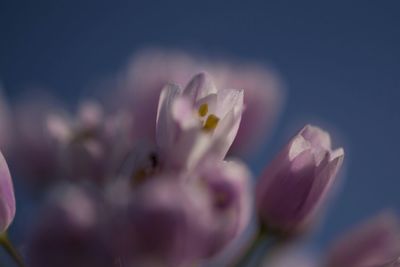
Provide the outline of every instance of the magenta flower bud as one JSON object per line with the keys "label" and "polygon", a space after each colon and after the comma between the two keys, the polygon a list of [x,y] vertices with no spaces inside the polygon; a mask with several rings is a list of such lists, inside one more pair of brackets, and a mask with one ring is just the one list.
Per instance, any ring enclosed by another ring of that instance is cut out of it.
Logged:
{"label": "magenta flower bud", "polygon": [[0,232],[5,232],[13,220],[15,215],[16,208],[14,192],[13,185],[10,173],[6,162],[1,152],[0,153]]}
{"label": "magenta flower bud", "polygon": [[256,196],[258,213],[262,222],[268,227],[280,232],[288,234],[295,233],[302,230],[310,223],[323,203],[335,179],[336,174],[342,163],[344,153],[342,148],[331,151],[331,146],[330,137],[328,133],[314,126],[307,125],[297,134],[272,162],[266,169],[261,176],[257,186]]}
{"label": "magenta flower bud", "polygon": [[382,267],[385,266],[398,266],[396,263],[400,253],[400,226],[396,217],[390,213],[384,213],[379,216],[361,225],[339,238],[332,246],[328,254],[327,261],[327,266],[332,267],[340,266],[353,267],[376,266]]}

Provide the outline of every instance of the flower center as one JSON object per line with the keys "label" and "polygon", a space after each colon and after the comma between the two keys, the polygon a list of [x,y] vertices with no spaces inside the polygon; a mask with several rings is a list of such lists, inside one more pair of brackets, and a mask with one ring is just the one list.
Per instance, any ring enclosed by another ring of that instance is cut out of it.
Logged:
{"label": "flower center", "polygon": [[214,130],[217,126],[219,122],[220,118],[213,114],[211,114],[207,116],[208,112],[208,105],[209,104],[205,103],[201,105],[200,106],[198,110],[198,114],[201,118],[208,117],[204,120],[205,119],[201,119],[201,121],[203,124],[202,130],[205,132],[210,132]]}

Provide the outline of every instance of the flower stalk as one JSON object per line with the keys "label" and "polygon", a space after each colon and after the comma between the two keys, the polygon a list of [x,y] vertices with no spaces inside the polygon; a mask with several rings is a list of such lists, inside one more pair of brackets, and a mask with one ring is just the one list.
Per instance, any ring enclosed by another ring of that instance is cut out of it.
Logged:
{"label": "flower stalk", "polygon": [[[266,227],[262,224],[261,223],[258,230],[254,235],[251,241],[246,248],[246,249],[239,261],[235,263],[232,267],[239,267],[248,266],[254,255],[254,254],[257,250],[267,238],[268,236],[268,231]],[[256,260],[258,261],[257,262],[263,259],[261,258]]]}
{"label": "flower stalk", "polygon": [[19,267],[25,267],[25,265],[21,256],[8,237],[7,232],[4,232],[0,234],[0,243],[6,251],[9,254]]}

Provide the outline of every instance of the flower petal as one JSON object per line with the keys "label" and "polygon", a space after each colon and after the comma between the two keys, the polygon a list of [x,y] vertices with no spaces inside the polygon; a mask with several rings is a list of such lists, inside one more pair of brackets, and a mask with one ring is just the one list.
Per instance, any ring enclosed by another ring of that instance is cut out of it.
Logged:
{"label": "flower petal", "polygon": [[181,91],[177,85],[171,84],[167,84],[162,91],[160,95],[159,103],[158,107],[156,123],[156,138],[158,146],[163,150],[172,148],[173,142],[177,129],[176,123],[173,119],[171,112],[174,101],[177,98]]}
{"label": "flower petal", "polygon": [[211,78],[207,73],[203,72],[194,76],[185,88],[182,94],[190,98],[193,102],[193,103],[197,100],[202,98],[208,95],[217,93],[217,90]]}
{"label": "flower petal", "polygon": [[13,185],[10,173],[6,162],[2,154],[0,152],[0,232],[6,231],[8,227],[11,223],[14,218],[16,206],[15,205],[15,199]]}

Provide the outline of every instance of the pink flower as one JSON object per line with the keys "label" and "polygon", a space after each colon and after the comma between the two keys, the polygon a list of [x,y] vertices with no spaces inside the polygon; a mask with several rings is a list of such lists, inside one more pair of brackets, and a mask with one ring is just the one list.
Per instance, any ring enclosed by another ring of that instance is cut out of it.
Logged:
{"label": "pink flower", "polygon": [[111,233],[111,239],[117,254],[129,266],[186,266],[197,263],[208,254],[208,243],[215,228],[207,197],[196,187],[187,185],[178,180],[168,176],[157,177],[144,184],[133,194],[127,195],[125,200],[119,199],[113,208],[114,216],[110,216]]}
{"label": "pink flower", "polygon": [[340,266],[353,267],[376,266],[396,266],[395,264],[400,254],[400,226],[396,217],[390,213],[384,213],[376,217],[357,227],[340,238],[333,244],[329,252],[327,260],[327,266],[332,267]]}
{"label": "pink flower", "polygon": [[190,169],[207,154],[211,153],[216,155],[220,159],[224,158],[232,143],[236,135],[240,123],[243,107],[243,90],[227,89],[218,90],[209,76],[204,73],[200,73],[193,78],[186,87],[182,90],[178,85],[167,84],[161,93],[158,108],[157,116],[156,139],[160,152],[163,163],[166,167],[177,168]]}
{"label": "pink flower", "polygon": [[302,230],[313,218],[315,214],[323,203],[335,179],[336,174],[342,163],[344,153],[342,148],[331,150],[331,143],[329,134],[318,128],[313,126],[308,125],[300,131],[278,155],[262,174],[258,183],[256,196],[258,213],[263,223],[279,232],[292,233]]}
{"label": "pink flower", "polygon": [[115,104],[121,107],[121,103],[132,112],[136,126],[135,133],[137,138],[151,138],[155,136],[153,122],[156,117],[156,105],[159,94],[166,83],[186,84],[194,73],[206,71],[213,77],[217,88],[239,88],[245,91],[244,103],[245,109],[243,115],[242,124],[239,128],[237,137],[233,145],[232,152],[236,154],[247,152],[255,148],[259,143],[263,142],[273,127],[276,119],[282,107],[284,96],[283,84],[278,75],[271,70],[261,65],[237,62],[229,62],[210,60],[199,57],[194,57],[181,52],[150,49],[138,53],[120,81],[121,93],[120,100]]}
{"label": "pink flower", "polygon": [[31,230],[31,234],[28,240],[27,253],[27,260],[28,266],[37,267],[51,267],[55,266],[62,267],[106,267],[113,266],[115,258],[103,235],[107,232],[102,227],[104,212],[104,208],[101,201],[102,199],[96,192],[77,186],[68,186],[57,190],[53,191],[53,196],[40,213],[36,222]]}
{"label": "pink flower", "polygon": [[92,101],[87,101],[81,104],[76,116],[63,116],[59,114],[48,114],[47,119],[47,129],[49,134],[55,142],[55,147],[57,147],[59,152],[59,157],[58,166],[64,178],[77,181],[86,179],[101,183],[105,181],[109,176],[114,174],[115,170],[120,167],[121,161],[128,153],[132,147],[128,130],[129,126],[128,119],[122,114],[104,114],[102,106],[96,102]]}
{"label": "pink flower", "polygon": [[239,235],[250,220],[252,199],[250,175],[246,167],[238,162],[222,162],[210,158],[190,172],[170,175],[163,174],[152,177],[138,187],[135,187],[133,193],[124,186],[123,190],[119,190],[121,196],[115,197],[114,193],[110,194],[111,203],[114,203],[115,215],[110,217],[119,219],[111,221],[114,244],[118,254],[128,262],[136,266],[145,266],[160,263],[164,266],[187,266],[187,264],[194,264],[211,257],[222,251],[235,237]]}
{"label": "pink flower", "polygon": [[13,185],[10,173],[8,167],[7,163],[0,151],[0,232],[5,232],[13,220],[15,215],[16,208],[14,192]]}
{"label": "pink flower", "polygon": [[210,201],[213,216],[216,222],[215,224],[216,228],[213,241],[210,245],[212,255],[220,251],[236,238],[240,236],[249,222],[252,214],[253,194],[253,190],[250,171],[247,169],[246,165],[238,161],[219,161],[211,157],[200,164],[197,171],[197,175],[193,175],[195,180],[191,182],[197,181],[202,188],[206,188],[206,193]]}
{"label": "pink flower", "polygon": [[283,106],[285,90],[284,86],[277,73],[261,65],[255,64],[240,64],[217,62],[208,62],[206,69],[214,78],[217,86],[223,88],[240,88],[244,90],[244,110],[240,127],[236,138],[232,146],[231,152],[234,154],[248,153],[257,148],[260,143],[264,142],[272,130],[276,120]]}

